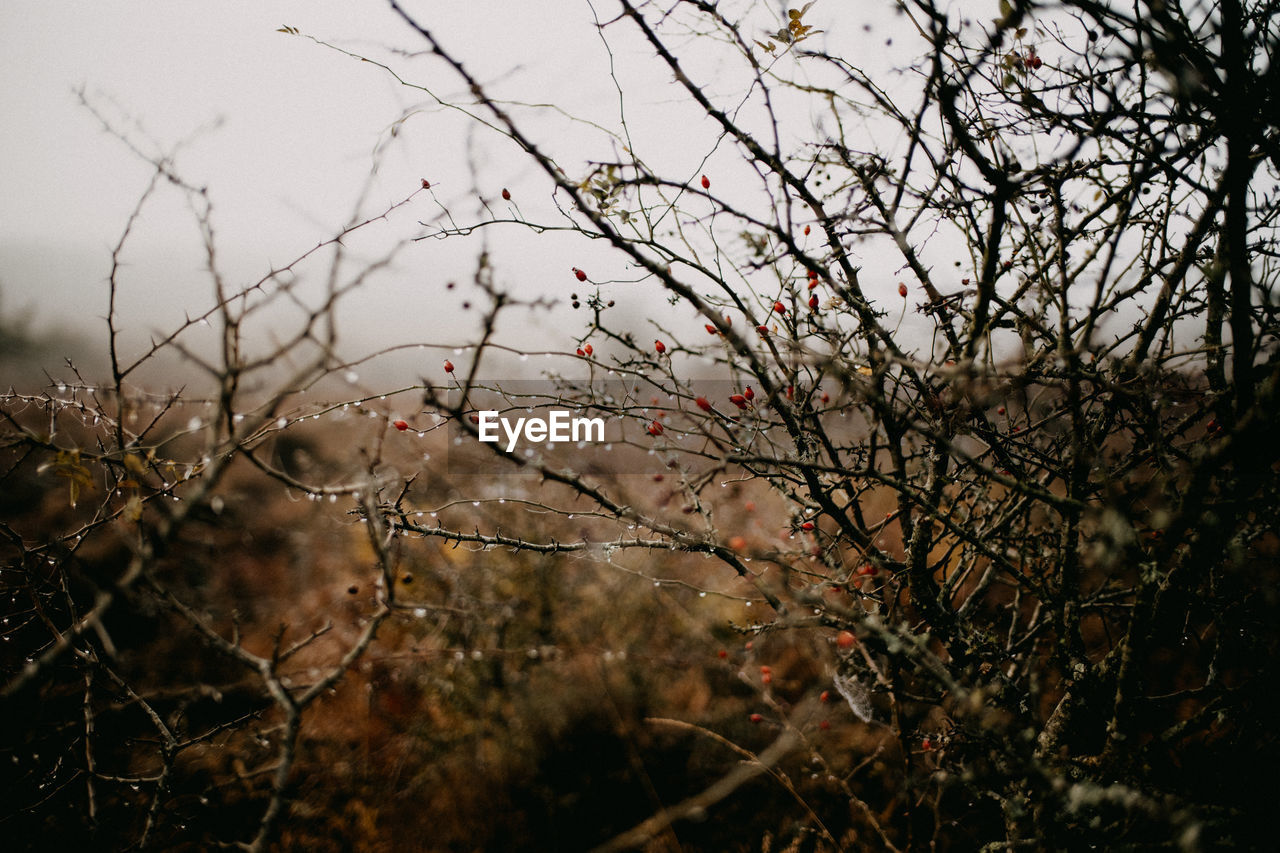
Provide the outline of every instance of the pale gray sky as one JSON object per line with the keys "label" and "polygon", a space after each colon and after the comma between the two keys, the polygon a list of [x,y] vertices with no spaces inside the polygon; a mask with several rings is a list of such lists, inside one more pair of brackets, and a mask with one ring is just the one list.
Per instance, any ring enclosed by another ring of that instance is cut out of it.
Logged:
{"label": "pale gray sky", "polygon": [[[74,94],[77,87],[146,150],[166,153],[182,142],[177,165],[188,181],[210,188],[222,264],[232,281],[251,281],[326,238],[348,218],[367,183],[364,211],[373,214],[409,194],[422,176],[437,186],[437,197],[463,220],[477,213],[477,191],[492,202],[506,185],[529,218],[555,220],[546,182],[509,142],[471,127],[455,113],[432,107],[407,119],[393,140],[386,131],[411,107],[428,104],[427,95],[396,85],[385,73],[300,38],[275,32],[284,23],[355,52],[389,61],[442,96],[458,97],[462,87],[440,65],[391,52],[421,50],[419,41],[383,2],[275,0],[229,4],[174,0],[162,3],[6,1],[0,14],[0,233],[0,312],[33,309],[39,327],[69,324],[94,335],[103,333],[109,253],[149,175],[149,168],[103,130]],[[527,104],[551,104],[617,132],[619,105],[606,50],[593,26],[588,0],[421,0],[410,7],[496,92]],[[718,191],[750,178],[729,146],[715,147],[714,127],[680,100],[668,74],[622,26],[609,31],[635,149],[666,174],[691,180],[702,170],[716,175]],[[345,318],[361,341],[466,340],[468,329],[441,288],[444,280],[468,278],[480,240],[415,243]],[[212,291],[190,217],[174,192],[149,207],[128,253],[121,310],[136,341],[208,305]],[[597,279],[630,279],[616,254],[576,238],[540,237],[508,228],[487,232],[501,283],[522,292],[565,293],[569,266],[583,266]],[[883,64],[886,27],[864,29],[891,4],[823,0],[809,13],[849,55]],[[571,173],[592,157],[609,157],[612,144],[605,134],[546,109],[514,108]],[[369,252],[421,232],[415,222],[438,211],[425,195],[380,229],[381,240],[352,247]],[[715,86],[717,57],[713,41],[692,38],[677,44],[688,67]],[[761,25],[769,23],[771,4],[756,4]],[[551,328],[566,335],[572,323],[560,318]],[[370,179],[378,147],[385,146],[376,176]],[[612,14],[613,3],[599,0],[600,15]],[[467,157],[480,175],[474,190]]]}

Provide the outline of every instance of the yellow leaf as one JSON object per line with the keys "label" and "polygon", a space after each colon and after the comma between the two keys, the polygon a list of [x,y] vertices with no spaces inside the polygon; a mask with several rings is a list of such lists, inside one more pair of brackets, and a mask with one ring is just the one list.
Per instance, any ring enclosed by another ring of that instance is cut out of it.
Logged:
{"label": "yellow leaf", "polygon": [[136,522],[141,518],[143,505],[141,500],[137,495],[133,495],[127,502],[122,511],[122,515],[125,520],[132,522]]}

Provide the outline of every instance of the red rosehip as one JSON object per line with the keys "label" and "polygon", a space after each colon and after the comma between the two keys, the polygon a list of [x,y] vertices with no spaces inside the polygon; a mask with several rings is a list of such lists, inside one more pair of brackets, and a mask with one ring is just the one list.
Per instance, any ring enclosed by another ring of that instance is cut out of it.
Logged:
{"label": "red rosehip", "polygon": [[695,400],[695,404],[701,409],[707,412],[712,412],[712,404],[704,397],[699,396]]}
{"label": "red rosehip", "polygon": [[923,737],[921,744],[923,751],[930,751],[933,749],[933,745],[929,737]]}
{"label": "red rosehip", "polygon": [[666,346],[663,341],[659,340],[655,340],[655,349],[658,354],[662,354],[666,352]]}
{"label": "red rosehip", "polygon": [[819,726],[821,730],[826,731],[830,729],[830,724],[828,720],[824,719],[820,721]]}
{"label": "red rosehip", "polygon": [[452,362],[446,359],[443,364],[444,370],[448,373],[453,373],[455,368]]}
{"label": "red rosehip", "polygon": [[421,185],[423,189],[430,189],[431,185],[427,179],[421,179]]}
{"label": "red rosehip", "polygon": [[842,630],[837,634],[836,641],[838,648],[845,650],[852,648],[856,642],[856,638],[853,633],[847,630]]}
{"label": "red rosehip", "polygon": [[585,353],[589,356],[593,354],[593,346],[589,343],[584,346]]}
{"label": "red rosehip", "polygon": [[710,185],[710,179],[705,175],[701,175],[701,185],[704,190],[709,189]]}
{"label": "red rosehip", "polygon": [[587,274],[581,269],[574,267],[573,266],[572,271],[577,279],[577,280],[582,281],[587,281]]}
{"label": "red rosehip", "polygon": [[800,525],[800,529],[807,531],[811,531],[815,529],[815,524],[810,521],[805,521]]}
{"label": "red rosehip", "polygon": [[869,564],[865,564],[858,569],[857,574],[863,576],[868,576],[875,575],[877,571],[875,567]]}
{"label": "red rosehip", "polygon": [[808,302],[809,308],[814,311],[818,309],[820,302],[819,298],[816,294],[811,296]]}
{"label": "red rosehip", "polygon": [[767,335],[769,331],[767,326],[763,325],[757,325],[756,328],[757,332],[762,335]]}
{"label": "red rosehip", "polygon": [[743,396],[744,396],[746,400],[753,400],[755,396],[755,393],[751,386],[746,386],[743,392]]}
{"label": "red rosehip", "polygon": [[726,650],[722,649],[718,651],[717,656],[721,659],[725,659],[728,657],[728,653]]}
{"label": "red rosehip", "polygon": [[703,326],[709,334],[714,335],[718,333],[717,328],[712,324],[708,323]]}
{"label": "red rosehip", "polygon": [[[662,423],[655,419],[647,428],[648,433],[653,436],[658,436],[663,434],[665,428]],[[662,475],[654,475],[658,477]]]}
{"label": "red rosehip", "polygon": [[820,695],[819,699],[823,703],[829,703],[831,700],[831,696],[830,691],[824,690]]}
{"label": "red rosehip", "polygon": [[767,685],[771,684],[772,680],[772,675],[769,673],[763,673],[761,679],[762,684]]}
{"label": "red rosehip", "polygon": [[743,551],[747,546],[747,542],[746,538],[740,535],[735,535],[728,540],[728,547],[735,551]]}
{"label": "red rosehip", "polygon": [[805,236],[808,236],[811,232],[811,226],[806,224],[804,227],[803,232]]}
{"label": "red rosehip", "polygon": [[586,354],[584,350],[580,347],[576,349],[576,354],[581,357],[584,357]]}
{"label": "red rosehip", "polygon": [[781,314],[785,314],[787,309],[785,305],[780,301],[775,301],[773,308],[774,312]]}
{"label": "red rosehip", "polygon": [[480,419],[478,415],[473,413],[469,416],[469,420],[474,424],[480,424]]}
{"label": "red rosehip", "polygon": [[808,284],[808,288],[810,291],[814,290],[818,286],[818,282],[816,278],[814,278],[809,280]]}
{"label": "red rosehip", "polygon": [[767,665],[761,665],[759,668],[762,675],[768,675],[772,673],[771,666]]}
{"label": "red rosehip", "polygon": [[508,189],[503,188],[501,194],[502,198],[507,201],[511,200],[511,195]]}
{"label": "red rosehip", "polygon": [[765,718],[759,713],[752,713],[749,717],[750,721],[754,723],[759,723]]}
{"label": "red rosehip", "polygon": [[820,401],[824,404],[829,403],[830,397],[827,392],[823,392],[820,397]]}
{"label": "red rosehip", "polygon": [[899,283],[898,288],[898,292],[901,297],[905,298],[908,294],[908,289],[906,283]]}
{"label": "red rosehip", "polygon": [[409,425],[404,419],[398,419],[393,422],[393,426],[400,431],[405,431],[409,429]]}
{"label": "red rosehip", "polygon": [[748,405],[745,395],[739,394],[734,394],[729,397],[730,402],[740,409],[746,409]]}

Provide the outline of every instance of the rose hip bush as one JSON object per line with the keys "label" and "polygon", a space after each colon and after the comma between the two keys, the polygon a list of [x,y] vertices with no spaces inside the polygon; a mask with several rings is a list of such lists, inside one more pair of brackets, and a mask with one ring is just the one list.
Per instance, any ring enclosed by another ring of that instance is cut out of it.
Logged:
{"label": "rose hip bush", "polygon": [[[5,679],[8,821],[24,836],[124,846],[387,847],[415,838],[430,849],[800,849],[1257,847],[1265,836],[1278,738],[1265,700],[1277,678],[1277,359],[1275,3],[996,4],[983,16],[928,2],[893,3],[883,24],[825,2],[775,12],[763,3],[619,2],[594,22],[606,58],[656,64],[665,87],[645,95],[695,111],[677,153],[628,124],[626,82],[614,122],[582,121],[571,135],[540,133],[533,89],[524,103],[499,94],[416,12],[392,2],[412,50],[359,58],[435,104],[423,81],[447,73],[469,94],[454,104],[500,149],[538,174],[502,209],[442,191],[435,176],[321,244],[335,253],[322,298],[303,299],[292,273],[318,275],[312,251],[238,290],[217,277],[214,307],[138,352],[124,352],[113,300],[105,376],[5,396]],[[474,340],[425,341],[416,377],[365,390],[354,368],[400,351],[345,357],[331,318],[397,255],[344,266],[344,243],[370,229],[403,230],[402,242],[475,247],[474,280],[441,290],[479,321]],[[549,402],[608,422],[606,441],[556,448],[480,442],[481,411],[528,412]],[[544,274],[568,295],[529,296],[503,282],[542,261],[503,258],[496,234],[558,235]],[[134,376],[174,352],[194,358],[208,393],[147,391]],[[187,192],[211,259],[218,257],[205,198],[158,158],[153,192]],[[287,306],[296,322],[263,352],[248,331],[268,307]],[[516,347],[503,329],[508,317],[541,318],[561,339]],[[188,347],[206,322],[218,332],[210,357]],[[527,395],[504,375],[543,383]],[[318,51],[351,52],[309,34]],[[879,69],[872,44],[896,63]]]}

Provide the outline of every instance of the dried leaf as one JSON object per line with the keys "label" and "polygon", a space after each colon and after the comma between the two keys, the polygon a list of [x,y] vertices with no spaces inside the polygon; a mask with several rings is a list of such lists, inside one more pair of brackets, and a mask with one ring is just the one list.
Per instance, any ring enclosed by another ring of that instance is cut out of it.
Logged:
{"label": "dried leaf", "polygon": [[870,693],[864,685],[855,677],[836,674],[833,679],[834,684],[838,691],[844,698],[855,715],[864,722],[871,722],[873,710],[870,698]]}

